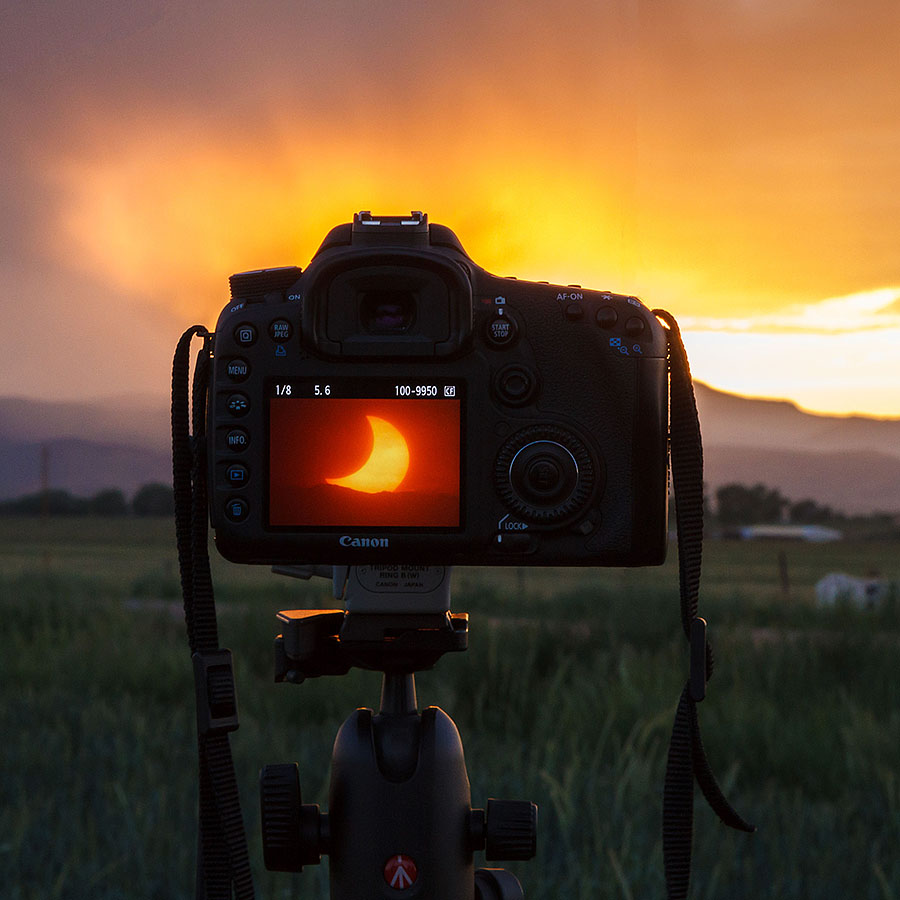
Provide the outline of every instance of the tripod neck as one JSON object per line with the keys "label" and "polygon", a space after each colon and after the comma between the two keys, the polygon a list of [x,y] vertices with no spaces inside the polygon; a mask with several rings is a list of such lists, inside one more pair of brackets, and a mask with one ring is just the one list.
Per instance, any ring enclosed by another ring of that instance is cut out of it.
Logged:
{"label": "tripod neck", "polygon": [[407,673],[385,672],[383,676],[380,710],[380,715],[413,715],[417,713],[417,699],[414,673]]}

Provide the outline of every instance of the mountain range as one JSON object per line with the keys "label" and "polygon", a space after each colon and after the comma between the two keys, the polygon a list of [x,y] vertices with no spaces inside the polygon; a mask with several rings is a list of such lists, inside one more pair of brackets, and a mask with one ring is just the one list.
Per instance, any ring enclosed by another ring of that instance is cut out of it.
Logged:
{"label": "mountain range", "polygon": [[[900,512],[900,419],[883,420],[859,416],[844,417],[808,413],[789,402],[745,398],[695,383],[704,444],[705,478],[711,495],[721,485],[733,482],[777,488],[792,501],[808,499],[847,513]],[[0,500],[40,491],[45,474],[48,486],[86,497],[111,486],[130,495],[144,483],[171,480],[169,413],[167,405],[152,397],[123,397],[94,402],[70,403],[0,397]]]}

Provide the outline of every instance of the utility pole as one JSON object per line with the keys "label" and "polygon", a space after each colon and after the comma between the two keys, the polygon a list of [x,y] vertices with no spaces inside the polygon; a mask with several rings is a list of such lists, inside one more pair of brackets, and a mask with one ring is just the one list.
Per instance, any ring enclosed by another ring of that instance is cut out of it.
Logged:
{"label": "utility pole", "polygon": [[50,455],[48,445],[45,443],[41,445],[40,461],[41,503],[41,514],[43,518],[49,517],[49,459]]}

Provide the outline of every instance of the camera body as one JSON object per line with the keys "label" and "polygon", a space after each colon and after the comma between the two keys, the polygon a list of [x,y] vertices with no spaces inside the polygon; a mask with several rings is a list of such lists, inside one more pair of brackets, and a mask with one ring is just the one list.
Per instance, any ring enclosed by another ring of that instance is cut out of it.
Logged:
{"label": "camera body", "polygon": [[364,213],[331,230],[308,266],[261,270],[231,276],[232,297],[216,324],[209,389],[207,443],[210,512],[219,551],[230,561],[261,564],[640,565],[661,564],[666,552],[668,397],[666,332],[654,315],[634,297],[492,276],[470,260],[454,233],[417,212],[407,217],[375,217]]}

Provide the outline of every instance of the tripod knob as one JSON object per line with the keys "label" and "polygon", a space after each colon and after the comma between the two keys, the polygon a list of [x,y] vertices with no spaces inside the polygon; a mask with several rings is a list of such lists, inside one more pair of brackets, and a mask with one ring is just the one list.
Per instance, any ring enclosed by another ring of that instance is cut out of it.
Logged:
{"label": "tripod knob", "polygon": [[485,855],[487,860],[507,861],[532,859],[536,852],[537,830],[537,805],[530,801],[489,799],[487,803],[485,829]]}
{"label": "tripod knob", "polygon": [[323,824],[318,805],[302,805],[297,763],[265,765],[260,774],[261,826],[265,866],[269,871],[301,872],[304,865],[314,865],[320,862],[323,842],[319,834]]}

